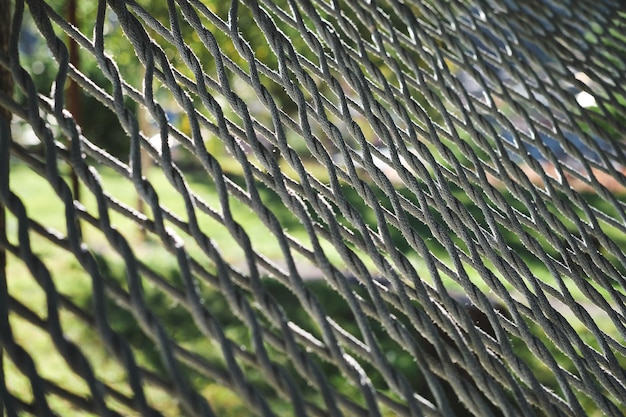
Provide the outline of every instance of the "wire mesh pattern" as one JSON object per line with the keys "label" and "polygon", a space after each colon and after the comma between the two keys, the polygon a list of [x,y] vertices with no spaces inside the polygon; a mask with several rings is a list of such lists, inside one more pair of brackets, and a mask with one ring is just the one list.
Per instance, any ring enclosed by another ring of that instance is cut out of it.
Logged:
{"label": "wire mesh pattern", "polygon": [[[171,0],[166,4],[114,0],[94,2],[80,27],[69,23],[54,2],[17,0],[12,11],[8,52],[1,55],[1,67],[10,73],[16,93],[0,95],[0,107],[13,114],[13,126],[3,119],[0,140],[0,201],[6,207],[8,224],[0,246],[26,267],[46,297],[43,311],[11,290],[22,277],[7,275],[0,291],[0,335],[5,357],[29,383],[25,395],[4,375],[1,389],[7,414],[55,415],[55,397],[82,411],[102,415],[220,415],[205,386],[224,386],[244,403],[250,414],[316,416],[406,415],[417,416],[541,416],[624,415],[626,408],[625,231],[626,9],[619,1],[516,0],[416,1],[234,0],[229,3]],[[128,152],[121,155],[94,141],[88,128],[69,109],[64,86],[71,81],[118,120]],[[19,317],[48,334],[54,349],[85,387],[82,392],[42,375],[40,363],[13,331],[12,317]],[[45,181],[64,219],[56,229],[38,220],[20,194],[19,175],[25,168]],[[42,240],[69,255],[89,280],[90,300],[74,300],[50,258],[36,248]],[[107,379],[89,348],[67,335],[67,316],[92,328],[110,360],[125,370],[118,380]],[[44,41],[51,55],[52,87],[39,88],[36,68],[24,64],[30,38]],[[18,122],[30,129],[42,144],[37,152],[25,146],[14,133]],[[106,184],[111,172],[142,202],[142,210]],[[146,244],[175,264],[175,275],[161,269],[146,254]],[[147,391],[152,386],[176,401],[177,411],[163,409]],[[80,45],[81,66],[71,64],[67,38]],[[233,320],[248,329],[243,337],[227,331],[225,321]],[[67,177],[70,168],[82,187],[80,202]],[[155,366],[141,359],[142,350],[158,352]],[[113,258],[122,266],[122,280],[114,278]],[[217,300],[233,317],[217,314]],[[409,356],[410,367],[401,366],[396,358]],[[258,230],[247,226],[250,216],[258,220]],[[332,315],[342,305],[349,318]],[[227,234],[235,251],[217,237]],[[145,233],[145,243],[137,243],[137,229]],[[130,335],[118,321],[136,326]],[[198,182],[214,190],[209,196]]]}

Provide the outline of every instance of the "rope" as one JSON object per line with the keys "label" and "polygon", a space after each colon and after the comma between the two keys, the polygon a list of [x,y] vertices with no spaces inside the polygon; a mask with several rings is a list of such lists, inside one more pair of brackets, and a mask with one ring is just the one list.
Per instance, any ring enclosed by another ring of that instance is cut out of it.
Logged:
{"label": "rope", "polygon": [[[85,8],[79,27],[69,24],[52,2],[15,1],[8,52],[0,54],[0,68],[10,72],[16,93],[0,93],[0,109],[13,115],[13,126],[0,119],[0,203],[7,208],[8,228],[0,243],[12,263],[24,265],[46,298],[43,310],[16,293],[13,275],[0,288],[0,339],[5,359],[30,385],[31,396],[17,391],[4,369],[2,403],[9,414],[55,415],[57,398],[96,415],[170,415],[152,396],[153,388],[176,401],[184,415],[211,416],[223,413],[205,387],[218,384],[234,393],[250,412],[264,416],[286,415],[539,416],[624,415],[626,393],[625,192],[624,124],[626,120],[626,13],[619,3],[606,0],[567,2],[493,0],[410,2],[357,2],[234,0],[229,3],[171,0],[162,5],[110,0]],[[17,316],[49,336],[52,348],[86,388],[82,392],[42,374],[41,361],[15,333]],[[83,110],[79,124],[67,107],[65,86],[71,81],[123,130],[127,152],[118,153],[97,137],[115,126],[94,126]],[[25,172],[48,185],[54,203],[63,210],[64,225],[55,229],[29,210],[17,172]],[[42,242],[77,263],[91,286],[87,305],[65,293],[62,273],[40,247]],[[69,317],[93,330],[106,356],[123,368],[123,382],[108,380],[83,342],[68,337]],[[51,86],[38,76],[28,49],[45,45],[51,57],[43,58]],[[142,213],[106,182],[111,174],[150,209]],[[30,150],[14,131],[31,131],[41,143],[41,151]],[[63,172],[70,165],[83,189],[80,203]],[[67,37],[80,46],[81,69],[70,64]],[[126,334],[116,320],[120,313],[141,337]],[[173,272],[159,268],[158,256],[168,260]],[[137,228],[148,233],[142,244],[132,232]],[[231,323],[246,329],[245,336],[233,334]],[[159,352],[154,364],[144,359],[152,352]]]}

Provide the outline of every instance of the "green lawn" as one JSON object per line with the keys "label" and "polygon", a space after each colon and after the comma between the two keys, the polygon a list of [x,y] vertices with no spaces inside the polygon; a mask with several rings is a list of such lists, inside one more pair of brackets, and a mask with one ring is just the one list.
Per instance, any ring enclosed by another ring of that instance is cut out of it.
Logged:
{"label": "green lawn", "polygon": [[[88,389],[83,380],[74,374],[63,358],[58,354],[46,332],[16,314],[11,315],[11,324],[15,340],[28,351],[35,361],[39,375],[80,395],[88,395]],[[217,343],[210,341],[199,332],[187,311],[169,298],[154,283],[144,280],[146,302],[170,332],[170,336],[184,347],[196,352],[219,369],[224,369],[224,362]],[[64,208],[47,182],[17,161],[11,168],[11,187],[26,205],[29,216],[41,224],[65,234]],[[36,254],[43,259],[52,275],[57,291],[88,311],[91,304],[91,280],[73,256],[32,232],[32,246]],[[125,371],[104,349],[93,326],[66,310],[61,310],[62,325],[68,339],[75,342],[90,361],[97,376],[125,395],[131,395]],[[179,277],[176,260],[151,236],[145,237],[133,222],[111,211],[111,222],[130,242],[136,257],[174,284]],[[111,301],[108,306],[110,326],[131,343],[138,363],[153,372],[162,373],[158,351],[125,310]],[[44,293],[21,261],[10,254],[8,268],[10,294],[42,318],[46,318],[46,302]],[[212,382],[196,370],[188,367],[187,371],[197,390],[206,397],[218,415],[247,415],[248,406],[230,390]],[[269,232],[249,208],[232,200],[233,215],[252,239],[254,248],[274,261],[283,257],[275,239],[258,239],[257,236],[268,236]],[[223,295],[205,285],[202,289],[206,304],[219,320],[229,338],[244,346],[250,346],[250,333],[231,312]],[[121,286],[125,286],[124,264],[108,243],[100,231],[83,222],[84,239],[92,251],[107,262],[102,264],[102,272]],[[226,261],[237,266],[243,265],[243,252],[226,228],[205,213],[199,216],[200,228],[208,233]],[[348,307],[342,299],[322,282],[311,283],[311,289],[324,304],[328,314],[345,328],[358,334]],[[181,197],[156,168],[147,175],[158,193],[161,204],[185,220],[185,212]],[[281,304],[293,321],[313,333],[317,331],[310,319],[292,300],[294,295],[281,285],[268,281],[266,287]],[[132,183],[109,170],[101,170],[103,187],[117,199],[132,207],[136,207],[136,193]],[[269,190],[261,188],[262,197],[281,222],[296,239],[306,242],[306,235],[295,217],[281,206],[279,199]],[[390,360],[406,375],[413,377],[419,373],[413,359],[385,337],[385,332],[373,325]],[[6,380],[12,393],[27,401],[32,399],[28,381],[9,359],[5,357]],[[219,207],[215,188],[206,174],[197,173],[189,176],[189,187],[213,207]],[[179,415],[178,405],[161,389],[149,387],[147,391],[150,404],[167,415]],[[530,354],[524,344],[514,342],[518,353],[542,378],[542,382],[558,390],[554,379],[542,371],[544,365]],[[76,410],[67,402],[50,394],[49,401],[55,411],[62,416],[85,415],[84,410]],[[336,369],[326,365],[324,369],[332,378],[333,384],[346,395],[357,394]],[[282,415],[290,415],[292,410],[288,402],[275,396],[272,390],[266,389],[272,407]],[[190,254],[210,271],[213,267],[197,245],[191,243],[186,246]],[[596,343],[589,331],[573,317],[568,317],[585,341],[595,347]],[[554,280],[543,272],[540,262],[527,255],[525,259],[550,285],[555,285]],[[407,246],[404,251],[420,273],[427,277],[422,261]],[[17,224],[14,216],[8,215],[8,237],[16,245]],[[83,192],[83,202],[88,212],[95,215],[95,202],[88,192]],[[248,368],[250,380],[264,390],[263,375]],[[334,264],[341,265],[340,257],[327,244],[324,249]],[[475,272],[470,271],[470,277],[485,293],[490,291]],[[124,415],[133,415],[130,409],[115,401],[110,404]],[[436,254],[445,261],[444,250],[429,242]],[[568,363],[567,358],[553,346],[552,350],[562,363]],[[467,206],[472,207],[471,201],[460,192],[456,197]],[[584,300],[582,292],[570,284],[573,295],[579,300]],[[368,369],[377,384],[383,383],[381,377],[372,369]],[[347,191],[347,195],[355,205],[361,204],[358,198]],[[626,245],[626,238],[615,233],[611,237]],[[609,322],[602,329],[618,337]],[[448,277],[445,284],[454,288],[461,288]],[[281,364],[287,361],[278,354],[274,360]],[[229,174],[237,183],[242,180],[235,174]],[[318,402],[320,398],[312,397],[309,401]],[[544,333],[536,326],[537,335]],[[594,410],[589,407],[589,414],[594,416]],[[176,233],[184,233],[173,226]],[[511,243],[518,240],[511,235]]]}

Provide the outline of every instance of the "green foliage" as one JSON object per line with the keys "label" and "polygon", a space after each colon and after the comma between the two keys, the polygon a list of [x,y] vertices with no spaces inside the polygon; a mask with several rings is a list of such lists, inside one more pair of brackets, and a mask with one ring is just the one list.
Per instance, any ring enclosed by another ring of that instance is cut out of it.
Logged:
{"label": "green foliage", "polygon": [[[81,91],[79,122],[85,135],[94,143],[123,160],[127,159],[129,140],[112,110],[106,109],[93,98]],[[123,80],[136,89],[143,90],[143,65],[119,23],[117,16],[108,9],[104,27],[104,45],[106,54],[113,58]],[[58,66],[37,34],[35,25],[27,17],[22,35],[29,50],[21,54],[22,64],[33,73],[39,91],[48,92],[52,85]],[[271,42],[256,22],[252,10],[242,4],[238,8],[237,20],[239,37],[268,70],[279,76],[279,63]],[[176,11],[184,43],[196,56],[205,75],[217,81],[216,58],[178,7]],[[249,64],[239,52],[227,29],[213,19],[199,13],[198,18],[206,30],[203,34],[215,40],[224,56],[250,74]],[[283,35],[288,37],[294,50],[301,55],[301,65],[307,61],[316,66],[320,65],[317,53],[300,30],[284,21],[277,9],[272,8],[264,10]],[[273,131],[270,114],[265,105],[260,102],[253,88],[227,68],[226,74],[230,81],[230,88],[246,102],[252,117]],[[181,58],[182,54],[173,43],[153,29],[147,21],[142,21],[145,30],[152,42],[164,52],[173,68],[192,80],[196,77]],[[297,106],[286,89],[261,70],[260,80],[280,109],[297,120]],[[81,48],[77,65],[80,71],[102,89],[112,95],[111,84],[90,52]],[[368,78],[379,84],[384,81],[399,87],[396,77],[389,64],[380,58],[368,53],[373,65],[363,63],[361,68]],[[184,132],[189,133],[188,121],[176,104],[171,93],[155,82],[157,98],[166,111],[177,116],[169,121]],[[93,33],[97,6],[91,2],[80,2],[77,12],[77,27],[88,37]],[[167,30],[170,26],[170,14],[166,2],[143,0],[136,7],[146,8],[157,23]],[[126,108],[137,116],[141,130],[150,137],[157,132],[150,114],[128,98],[125,102]],[[227,23],[230,3],[212,0],[204,3],[207,10]],[[220,91],[209,90],[210,94],[218,99],[225,115],[231,120],[241,125],[236,108],[225,100]],[[427,65],[410,51],[405,49],[403,58],[390,49],[390,56],[405,70],[413,70],[407,66],[407,58],[421,66]],[[326,81],[313,75],[313,81],[321,94],[336,105],[338,100]],[[420,91],[411,90],[412,95],[435,121],[439,116]],[[292,132],[288,141],[304,158],[310,153],[303,140]],[[312,92],[295,73],[284,74],[294,81],[293,88],[299,88],[310,103]],[[212,120],[215,118],[192,92],[195,109]],[[65,1],[55,0],[49,4],[58,14],[67,14]],[[317,124],[313,123],[314,134],[322,140],[327,136]],[[304,24],[312,34],[317,30],[313,21],[305,17]],[[361,25],[357,28],[370,43],[369,29]],[[340,5],[350,16],[355,14],[350,3]],[[374,133],[362,126],[367,139],[374,140]],[[286,1],[278,1],[275,6],[290,10]],[[57,29],[61,41],[67,42],[67,36]],[[348,32],[341,37],[347,42],[352,42]],[[219,146],[212,144],[212,151],[220,153]],[[331,72],[342,82],[341,76],[331,68]],[[343,122],[335,121],[340,129],[345,129]],[[321,11],[323,18],[332,18]],[[402,25],[396,15],[395,23]],[[324,51],[332,56],[332,50]],[[334,22],[339,28],[341,22]]]}

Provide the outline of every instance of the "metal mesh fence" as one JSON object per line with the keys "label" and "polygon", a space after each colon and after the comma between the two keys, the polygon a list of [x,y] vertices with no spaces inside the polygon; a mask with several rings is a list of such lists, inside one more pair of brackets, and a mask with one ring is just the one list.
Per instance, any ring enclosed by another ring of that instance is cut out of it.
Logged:
{"label": "metal mesh fence", "polygon": [[[194,0],[82,2],[77,22],[69,23],[64,2],[17,1],[4,28],[10,34],[0,65],[15,87],[0,93],[0,108],[12,115],[0,121],[0,199],[7,217],[0,245],[9,257],[0,288],[0,340],[3,351],[2,405],[7,414],[185,415],[414,416],[541,416],[624,415],[626,407],[625,231],[626,7],[618,1],[517,0],[409,1],[243,0],[204,2]],[[74,82],[78,97],[65,88]]]}

